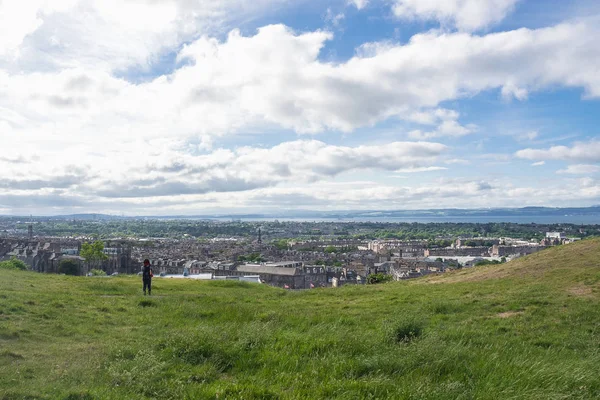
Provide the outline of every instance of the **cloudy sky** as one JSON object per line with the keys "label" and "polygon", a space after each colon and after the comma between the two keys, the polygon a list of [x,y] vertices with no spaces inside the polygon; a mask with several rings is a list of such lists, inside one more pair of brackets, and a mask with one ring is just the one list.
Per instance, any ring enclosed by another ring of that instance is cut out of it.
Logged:
{"label": "cloudy sky", "polygon": [[399,209],[546,206],[588,206],[600,203],[600,2],[593,0],[0,0],[0,214],[51,214],[97,212],[136,215],[203,214],[229,212],[261,212],[286,209]]}

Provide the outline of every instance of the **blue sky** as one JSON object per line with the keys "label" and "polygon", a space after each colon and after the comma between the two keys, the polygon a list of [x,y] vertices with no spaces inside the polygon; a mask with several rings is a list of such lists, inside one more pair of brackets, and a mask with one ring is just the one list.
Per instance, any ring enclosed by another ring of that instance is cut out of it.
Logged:
{"label": "blue sky", "polygon": [[155,215],[236,212],[267,212],[274,209],[395,209],[548,206],[587,206],[600,204],[600,48],[595,41],[600,33],[600,5],[597,1],[471,0],[253,0],[166,0],[159,3],[148,0],[67,0],[54,2],[5,0],[0,5],[0,214],[58,214],[73,212],[95,212]]}

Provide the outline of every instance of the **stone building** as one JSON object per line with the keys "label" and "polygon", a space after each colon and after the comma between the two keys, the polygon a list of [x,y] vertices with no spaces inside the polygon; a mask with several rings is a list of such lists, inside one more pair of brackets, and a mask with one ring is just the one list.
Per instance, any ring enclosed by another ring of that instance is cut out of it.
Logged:
{"label": "stone building", "polygon": [[234,276],[251,275],[259,275],[261,282],[277,287],[293,289],[305,289],[305,275],[301,268],[291,268],[272,266],[261,264],[245,264],[237,267],[235,271],[230,271],[229,274]]}
{"label": "stone building", "polygon": [[323,287],[328,286],[327,272],[327,268],[323,266],[315,265],[308,265],[303,268],[305,278],[305,282],[304,287],[308,289],[312,288]]}

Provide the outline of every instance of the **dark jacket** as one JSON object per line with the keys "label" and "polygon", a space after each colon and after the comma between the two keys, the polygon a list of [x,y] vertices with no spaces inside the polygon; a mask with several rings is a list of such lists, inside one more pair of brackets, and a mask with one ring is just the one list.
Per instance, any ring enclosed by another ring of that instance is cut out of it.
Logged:
{"label": "dark jacket", "polygon": [[146,266],[145,265],[142,269],[142,276],[144,281],[150,281],[152,277],[152,269],[150,265]]}

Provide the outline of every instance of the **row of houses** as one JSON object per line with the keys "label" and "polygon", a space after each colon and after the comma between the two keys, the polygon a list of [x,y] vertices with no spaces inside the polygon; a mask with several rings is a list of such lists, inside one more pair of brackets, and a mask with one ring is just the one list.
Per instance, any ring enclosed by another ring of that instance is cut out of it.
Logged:
{"label": "row of houses", "polygon": [[[43,241],[24,239],[0,239],[0,261],[8,260],[14,258],[24,262],[33,271],[45,273],[58,273],[60,264],[64,260],[70,260],[75,262],[79,265],[80,275],[85,275],[88,271],[88,266],[85,262],[85,259],[79,256],[81,245],[80,241],[67,240]],[[115,272],[122,273],[132,273],[139,270],[131,258],[131,252],[130,248],[117,245],[114,245],[103,249],[108,258],[97,266],[99,268],[110,274]]]}
{"label": "row of houses", "polygon": [[309,265],[296,261],[286,261],[262,263],[233,263],[213,261],[209,262],[195,260],[191,261],[170,262],[166,265],[160,260],[150,260],[156,270],[160,275],[194,275],[211,274],[214,278],[253,276],[259,276],[261,282],[278,287],[292,289],[305,289],[321,287],[332,287],[336,281],[338,286],[346,284],[359,284],[364,282],[364,276],[359,275],[356,271],[346,268],[327,267],[322,265]]}

